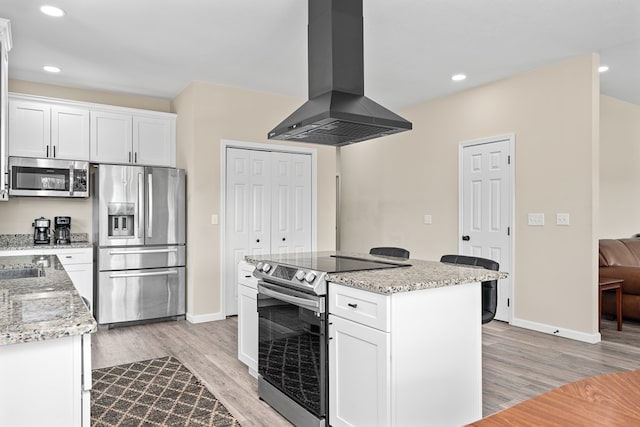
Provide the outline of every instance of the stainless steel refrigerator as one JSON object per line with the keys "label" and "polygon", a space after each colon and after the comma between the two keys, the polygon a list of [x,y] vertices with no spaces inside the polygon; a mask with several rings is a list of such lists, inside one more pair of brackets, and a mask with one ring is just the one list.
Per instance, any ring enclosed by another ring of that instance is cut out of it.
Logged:
{"label": "stainless steel refrigerator", "polygon": [[93,223],[93,238],[96,263],[94,276],[96,320],[102,328],[121,323],[182,316],[186,313],[185,290],[185,172],[181,169],[158,167],[144,167],[120,165],[98,165],[94,176]]}

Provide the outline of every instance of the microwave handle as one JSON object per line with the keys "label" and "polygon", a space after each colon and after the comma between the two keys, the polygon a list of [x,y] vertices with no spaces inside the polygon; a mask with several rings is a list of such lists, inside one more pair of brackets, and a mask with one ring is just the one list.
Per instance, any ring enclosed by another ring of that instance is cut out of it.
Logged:
{"label": "microwave handle", "polygon": [[73,166],[70,167],[69,176],[69,188],[70,196],[73,196],[74,190],[74,179],[75,179],[74,175],[75,175]]}

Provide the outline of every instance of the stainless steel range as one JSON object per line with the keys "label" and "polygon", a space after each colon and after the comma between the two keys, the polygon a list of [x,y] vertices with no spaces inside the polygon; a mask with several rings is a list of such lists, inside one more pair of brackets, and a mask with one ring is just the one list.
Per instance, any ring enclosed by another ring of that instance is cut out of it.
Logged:
{"label": "stainless steel range", "polygon": [[254,274],[258,279],[259,352],[258,361],[258,388],[260,397],[295,425],[300,426],[325,426],[328,410],[327,305],[327,274],[332,273],[401,267],[409,264],[376,259],[367,259],[328,253],[303,253],[304,254],[268,255],[257,264]]}

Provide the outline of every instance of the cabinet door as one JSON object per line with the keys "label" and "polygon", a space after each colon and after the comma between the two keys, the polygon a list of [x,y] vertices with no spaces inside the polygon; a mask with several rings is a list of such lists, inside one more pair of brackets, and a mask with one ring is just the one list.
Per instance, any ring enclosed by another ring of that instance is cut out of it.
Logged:
{"label": "cabinet door", "polygon": [[335,427],[342,426],[390,426],[390,334],[329,314],[329,384],[330,424]]}
{"label": "cabinet door", "polygon": [[88,161],[90,157],[89,126],[90,122],[89,111],[85,109],[53,105],[51,112],[51,155],[56,158]]}
{"label": "cabinet door", "polygon": [[170,118],[159,118],[140,116],[133,116],[133,142],[134,162],[138,164],[164,166],[171,167],[175,166],[175,120]]}
{"label": "cabinet door", "polygon": [[76,288],[79,294],[87,300],[91,306],[89,311],[94,312],[93,307],[94,304],[93,299],[93,271],[92,264],[72,264],[64,266],[65,270]]}
{"label": "cabinet door", "polygon": [[49,152],[51,137],[51,107],[49,104],[29,101],[9,99],[9,156],[36,157],[52,157],[52,153]]}
{"label": "cabinet door", "polygon": [[250,371],[257,373],[258,369],[258,324],[257,301],[257,290],[251,288],[247,286],[238,285],[238,359],[247,365]]}
{"label": "cabinet door", "polygon": [[90,111],[90,132],[91,150],[90,157],[92,162],[103,163],[132,163],[134,159],[134,154],[132,148],[132,115],[126,114],[98,111]]}

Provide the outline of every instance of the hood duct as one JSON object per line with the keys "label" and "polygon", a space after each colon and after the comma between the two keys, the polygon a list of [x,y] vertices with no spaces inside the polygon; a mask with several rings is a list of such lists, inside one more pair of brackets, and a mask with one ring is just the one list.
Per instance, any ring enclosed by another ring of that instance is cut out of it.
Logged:
{"label": "hood duct", "polygon": [[308,56],[309,100],[268,133],[268,138],[273,139],[315,143],[336,146],[342,146],[388,135],[412,129],[412,123],[364,96],[364,80],[362,0],[308,0],[309,23],[308,28]]}

